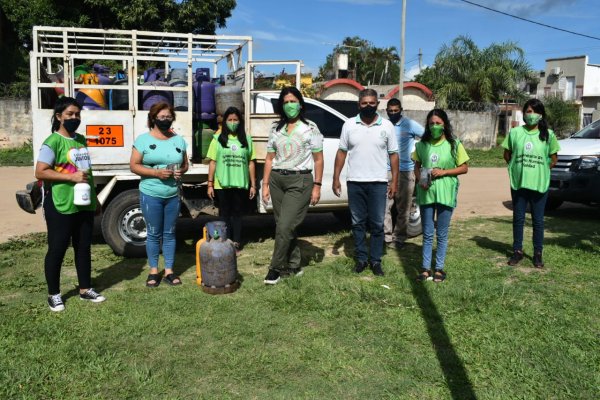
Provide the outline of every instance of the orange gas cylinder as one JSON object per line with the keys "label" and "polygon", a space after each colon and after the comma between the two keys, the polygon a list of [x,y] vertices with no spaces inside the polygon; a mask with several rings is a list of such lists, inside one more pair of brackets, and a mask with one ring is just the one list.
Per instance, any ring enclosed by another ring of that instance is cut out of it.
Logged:
{"label": "orange gas cylinder", "polygon": [[202,290],[207,293],[214,294],[222,294],[231,293],[238,289],[240,285],[238,278],[236,253],[234,244],[231,240],[227,239],[227,226],[225,222],[220,221],[208,222],[203,229],[203,238],[196,243],[196,262],[197,284],[201,286]]}

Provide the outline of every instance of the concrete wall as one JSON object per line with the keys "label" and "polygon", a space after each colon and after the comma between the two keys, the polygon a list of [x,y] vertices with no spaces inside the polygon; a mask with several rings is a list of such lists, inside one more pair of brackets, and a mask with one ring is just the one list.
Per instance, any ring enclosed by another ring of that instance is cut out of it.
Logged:
{"label": "concrete wall", "polygon": [[321,99],[328,100],[358,101],[358,95],[359,91],[355,88],[351,86],[347,85],[335,85],[331,87],[324,90],[320,97]]}
{"label": "concrete wall", "polygon": [[[454,133],[461,141],[467,149],[483,149],[487,150],[496,145],[498,117],[497,113],[487,112],[476,112],[466,111],[446,110],[453,128]],[[418,110],[404,110],[403,114],[424,126],[428,111]]]}
{"label": "concrete wall", "polygon": [[[572,57],[552,59],[546,60],[545,71],[546,75],[541,84],[547,87],[550,86],[552,91],[559,90],[558,83],[560,77],[575,77],[575,84],[578,86],[584,86],[584,79],[585,71],[588,60],[587,56],[578,56],[576,57]],[[561,71],[560,76],[551,75],[551,70],[556,67],[560,67]]]}
{"label": "concrete wall", "polygon": [[32,140],[33,125],[32,124],[31,104],[30,100],[22,100],[0,99],[0,148],[16,148],[27,142]]}

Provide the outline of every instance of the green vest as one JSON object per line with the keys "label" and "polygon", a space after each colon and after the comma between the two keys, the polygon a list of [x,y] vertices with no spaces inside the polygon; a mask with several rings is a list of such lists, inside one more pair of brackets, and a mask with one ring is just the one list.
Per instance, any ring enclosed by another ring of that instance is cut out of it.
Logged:
{"label": "green vest", "polygon": [[[444,176],[444,177],[433,179],[430,187],[426,191],[417,184],[417,203],[420,205],[427,205],[436,203],[455,208],[457,203],[457,195],[459,184],[457,176]],[[458,167],[456,160],[451,151],[451,144],[446,140],[435,145],[430,142],[422,141],[416,143],[416,151],[422,168],[435,168],[450,169]],[[457,148],[460,144],[460,140],[456,139],[455,144]]]}
{"label": "green vest", "polygon": [[550,168],[551,160],[550,156],[558,152],[559,146],[555,135],[550,129],[548,140],[544,141],[539,140],[539,130],[528,131],[522,126],[511,129],[502,146],[511,152],[511,159],[508,166],[511,187],[513,190],[526,189],[544,193],[548,190],[550,182]]}
{"label": "green vest", "polygon": [[81,211],[94,211],[96,208],[96,194],[89,153],[86,144],[86,140],[83,135],[78,134],[73,138],[67,138],[55,132],[46,139],[43,144],[51,148],[55,155],[55,159],[53,169],[58,172],[65,174],[72,174],[80,170],[88,172],[88,182],[91,188],[91,204],[87,206],[80,206],[74,205],[74,189],[75,183],[71,182],[52,182],[52,199],[56,208],[60,213],[67,214],[72,214]]}
{"label": "green vest", "polygon": [[217,146],[216,169],[215,173],[220,185],[222,189],[233,188],[239,188],[248,189],[249,185],[249,169],[248,165],[252,151],[252,141],[248,139],[248,147],[242,147],[240,142],[236,137],[229,135],[227,146],[225,149],[217,139]]}

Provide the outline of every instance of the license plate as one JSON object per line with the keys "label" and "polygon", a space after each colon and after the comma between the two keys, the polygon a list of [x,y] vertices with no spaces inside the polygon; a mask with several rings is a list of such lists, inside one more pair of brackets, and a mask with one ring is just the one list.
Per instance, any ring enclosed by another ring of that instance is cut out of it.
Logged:
{"label": "license plate", "polygon": [[87,147],[124,147],[124,142],[123,125],[87,125],[86,130]]}

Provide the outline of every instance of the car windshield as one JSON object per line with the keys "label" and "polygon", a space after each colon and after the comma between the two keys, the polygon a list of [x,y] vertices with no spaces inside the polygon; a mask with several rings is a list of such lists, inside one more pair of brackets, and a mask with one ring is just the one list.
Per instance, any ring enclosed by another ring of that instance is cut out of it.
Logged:
{"label": "car windshield", "polygon": [[582,130],[573,135],[572,138],[587,139],[600,139],[600,120],[598,120],[582,129]]}

